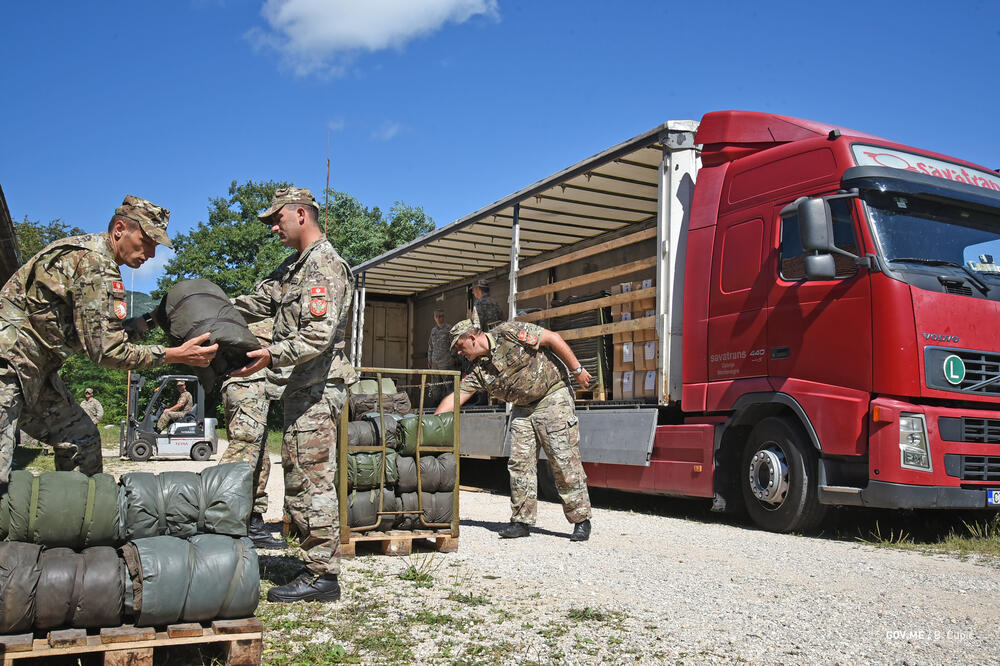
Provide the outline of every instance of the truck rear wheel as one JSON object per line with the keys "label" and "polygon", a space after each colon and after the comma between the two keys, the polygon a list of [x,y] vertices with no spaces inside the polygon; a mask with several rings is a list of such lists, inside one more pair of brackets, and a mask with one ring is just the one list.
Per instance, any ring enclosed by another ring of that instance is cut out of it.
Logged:
{"label": "truck rear wheel", "polygon": [[808,532],[819,526],[825,516],[827,507],[818,503],[816,477],[817,457],[810,441],[799,425],[781,417],[769,417],[757,424],[751,432],[742,459],[740,483],[745,504],[751,519],[761,528],[776,532]]}
{"label": "truck rear wheel", "polygon": [[192,447],[190,455],[193,461],[205,461],[209,460],[212,454],[212,450],[211,445],[207,442],[199,442]]}

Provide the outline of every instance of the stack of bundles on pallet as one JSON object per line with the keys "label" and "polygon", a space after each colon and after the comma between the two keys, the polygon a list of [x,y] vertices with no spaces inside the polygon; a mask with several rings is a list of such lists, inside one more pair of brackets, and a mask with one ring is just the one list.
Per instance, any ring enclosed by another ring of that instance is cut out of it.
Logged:
{"label": "stack of bundles on pallet", "polygon": [[371,379],[363,379],[351,386],[349,398],[349,419],[354,420],[360,420],[363,414],[370,412],[378,412],[380,401],[382,412],[402,416],[410,413],[412,405],[409,396],[403,391],[396,391],[395,383],[390,378],[383,378],[380,392],[378,381]]}
{"label": "stack of bundles on pallet", "polygon": [[[348,442],[350,446],[382,446],[381,423],[385,423],[385,443],[387,452],[385,457],[383,482],[383,456],[381,452],[353,452],[348,455],[348,523],[351,527],[375,530],[391,529],[396,516],[391,515],[379,516],[378,511],[398,511],[399,503],[393,488],[398,479],[396,445],[397,447],[396,425],[400,415],[388,413],[369,412],[361,416],[361,420],[348,422]],[[383,492],[378,491],[381,485]]]}
{"label": "stack of bundles on pallet", "polygon": [[417,438],[419,429],[421,447],[452,447],[454,443],[454,412],[447,412],[439,415],[413,415],[402,418],[398,425],[397,436],[399,443],[397,466],[399,473],[399,490],[402,511],[415,512],[423,511],[423,522],[419,513],[407,513],[395,524],[398,529],[421,529],[432,523],[450,523],[453,516],[454,494],[456,478],[456,461],[453,453],[421,453],[419,466],[421,494],[419,504],[417,490]]}
{"label": "stack of bundles on pallet", "polygon": [[108,474],[88,476],[78,472],[62,471],[45,473],[38,476],[24,470],[12,471],[7,494],[0,501],[0,537],[7,540],[78,549],[101,545],[119,545],[125,541],[164,534],[185,537],[200,533],[215,533],[236,537],[245,536],[252,503],[252,469],[248,463],[240,462],[208,467],[202,472],[131,473],[123,475],[119,484]]}
{"label": "stack of bundles on pallet", "polygon": [[[599,336],[567,341],[581,365],[594,377],[594,388],[599,391],[606,386],[611,375],[610,358],[608,347],[609,336]],[[605,324],[611,322],[610,309],[604,308],[552,318],[549,329],[559,331],[570,330]],[[551,307],[555,307],[602,298],[610,295],[610,291],[601,291],[590,295],[572,296],[562,300],[554,300]],[[573,390],[575,386],[568,387]]]}
{"label": "stack of bundles on pallet", "polygon": [[[119,625],[126,621],[149,625],[249,616],[255,610],[259,594],[259,575],[256,552],[246,534],[252,499],[251,466],[244,462],[206,468],[203,472],[134,473],[123,475],[119,484],[105,473],[89,477],[77,472],[49,472],[37,476],[22,470],[12,472],[7,494],[0,501],[0,532],[8,543],[0,543],[0,634],[67,626],[82,628]],[[124,562],[113,547],[121,545]]]}
{"label": "stack of bundles on pallet", "polygon": [[78,553],[68,548],[45,548],[37,544],[9,542],[0,545],[0,634],[18,633],[62,627],[89,628],[116,626],[128,622],[144,626],[252,616],[258,602],[260,585],[257,556],[248,538],[235,539],[219,535],[197,535],[188,540],[167,536],[140,539],[123,545],[121,558],[114,548],[103,546],[87,548]]}

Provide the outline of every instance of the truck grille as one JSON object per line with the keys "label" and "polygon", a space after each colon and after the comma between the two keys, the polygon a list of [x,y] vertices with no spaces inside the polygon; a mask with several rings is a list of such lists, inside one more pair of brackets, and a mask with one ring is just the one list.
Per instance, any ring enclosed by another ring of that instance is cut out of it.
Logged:
{"label": "truck grille", "polygon": [[981,456],[950,454],[945,454],[945,469],[947,474],[965,481],[979,481],[1000,482],[1000,456]]}
{"label": "truck grille", "polygon": [[[927,346],[925,350],[925,378],[928,387],[942,390],[967,393],[978,395],[1000,396],[1000,353]],[[964,364],[965,370],[964,378],[957,384],[952,384],[945,379],[942,362],[950,355],[958,356]]]}
{"label": "truck grille", "polygon": [[938,422],[938,428],[942,439],[946,441],[1000,444],[1000,419],[996,419],[969,417],[956,418],[950,417],[939,417]]}

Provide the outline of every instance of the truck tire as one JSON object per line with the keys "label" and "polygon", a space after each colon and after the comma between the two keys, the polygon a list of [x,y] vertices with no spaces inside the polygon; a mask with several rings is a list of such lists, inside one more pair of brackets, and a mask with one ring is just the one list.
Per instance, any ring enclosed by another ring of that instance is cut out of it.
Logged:
{"label": "truck tire", "polygon": [[153,444],[146,439],[140,437],[130,445],[127,451],[128,458],[137,462],[144,462],[149,460],[153,453]]}
{"label": "truck tire", "polygon": [[202,441],[195,444],[191,449],[190,456],[194,461],[206,461],[210,459],[212,454],[212,446],[207,442]]}
{"label": "truck tire", "polygon": [[742,456],[740,471],[740,483],[747,511],[754,523],[765,530],[784,533],[793,532],[807,533],[818,527],[825,516],[827,507],[817,501],[817,457],[811,442],[799,424],[780,417],[769,417],[757,424],[751,432]]}

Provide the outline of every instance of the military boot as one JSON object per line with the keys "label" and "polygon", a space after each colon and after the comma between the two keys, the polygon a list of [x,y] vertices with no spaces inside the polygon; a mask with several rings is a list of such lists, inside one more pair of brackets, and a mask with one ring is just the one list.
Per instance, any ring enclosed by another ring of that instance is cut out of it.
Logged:
{"label": "military boot", "polygon": [[284,549],[288,546],[284,540],[274,538],[266,528],[262,515],[259,513],[252,513],[248,527],[248,536],[252,541],[256,548],[273,550]]}
{"label": "military boot", "polygon": [[337,574],[331,574],[317,575],[305,569],[293,582],[270,589],[267,594],[267,600],[273,602],[321,601],[332,602],[340,599],[341,593]]}
{"label": "military boot", "polygon": [[498,532],[501,538],[517,538],[530,536],[529,526],[524,523],[512,521]]}
{"label": "military boot", "polygon": [[591,521],[588,519],[575,524],[572,534],[570,536],[570,541],[585,541],[589,539],[591,528]]}

